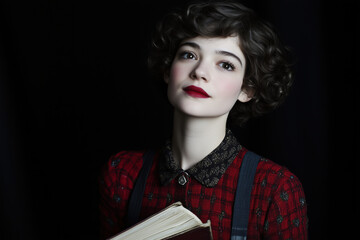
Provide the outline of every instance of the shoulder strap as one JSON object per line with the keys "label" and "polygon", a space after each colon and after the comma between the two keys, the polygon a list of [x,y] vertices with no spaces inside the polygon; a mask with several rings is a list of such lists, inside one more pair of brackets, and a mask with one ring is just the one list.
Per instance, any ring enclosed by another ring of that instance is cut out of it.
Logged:
{"label": "shoulder strap", "polygon": [[145,189],[146,183],[147,178],[149,173],[152,166],[153,159],[154,155],[154,151],[150,150],[146,152],[145,152],[143,156],[143,165],[138,176],[128,202],[128,209],[126,217],[126,223],[128,228],[138,222],[139,217],[141,208],[142,201]]}
{"label": "shoulder strap", "polygon": [[257,166],[259,161],[261,157],[258,155],[250,151],[247,151],[243,159],[240,169],[237,186],[234,204],[232,221],[232,225],[231,240],[246,240],[247,232],[248,220],[250,208],[250,204],[251,192],[256,171]]}

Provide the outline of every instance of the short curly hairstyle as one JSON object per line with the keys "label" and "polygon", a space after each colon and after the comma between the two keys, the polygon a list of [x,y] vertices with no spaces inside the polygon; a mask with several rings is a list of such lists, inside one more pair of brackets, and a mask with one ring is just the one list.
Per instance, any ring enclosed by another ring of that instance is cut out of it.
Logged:
{"label": "short curly hairstyle", "polygon": [[238,100],[230,112],[229,117],[231,124],[243,125],[249,118],[262,115],[273,110],[282,103],[288,94],[293,81],[291,58],[290,50],[282,44],[273,27],[256,15],[254,11],[234,1],[211,1],[190,4],[185,11],[173,12],[165,16],[163,20],[158,24],[152,39],[148,64],[150,71],[162,79],[166,73],[169,73],[170,68],[179,45],[183,40],[200,36],[205,37],[222,37],[237,36],[241,39],[239,48],[240,47],[246,59],[246,67],[242,88],[252,95],[252,100],[243,104]]}

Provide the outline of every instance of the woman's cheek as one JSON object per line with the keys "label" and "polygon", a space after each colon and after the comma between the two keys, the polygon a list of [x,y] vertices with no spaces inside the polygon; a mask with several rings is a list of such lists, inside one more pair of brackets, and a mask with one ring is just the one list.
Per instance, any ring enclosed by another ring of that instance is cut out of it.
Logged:
{"label": "woman's cheek", "polygon": [[178,64],[175,62],[174,62],[170,70],[170,77],[169,81],[171,82],[175,82],[180,81],[184,72],[183,67],[179,64]]}
{"label": "woman's cheek", "polygon": [[242,81],[238,80],[234,80],[230,79],[230,80],[225,79],[225,80],[221,82],[217,88],[220,92],[221,91],[224,96],[231,96],[238,97],[240,93],[242,84]]}

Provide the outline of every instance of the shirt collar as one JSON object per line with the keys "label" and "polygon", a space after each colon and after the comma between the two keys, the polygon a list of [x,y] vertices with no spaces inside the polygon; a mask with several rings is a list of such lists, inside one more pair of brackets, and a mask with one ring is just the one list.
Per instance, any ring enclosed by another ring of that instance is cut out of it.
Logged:
{"label": "shirt collar", "polygon": [[[193,177],[203,185],[207,187],[214,187],[218,182],[229,166],[237,156],[239,152],[242,147],[238,142],[236,138],[231,131],[232,130],[227,129],[226,134],[223,140],[216,149],[215,149],[203,159],[199,162],[187,170],[185,171]],[[164,156],[160,161],[159,166],[160,174],[160,178],[161,184],[166,185],[173,179],[181,173],[184,172],[181,168],[179,162],[174,159],[173,157],[171,141],[167,141],[165,146],[163,150]]]}

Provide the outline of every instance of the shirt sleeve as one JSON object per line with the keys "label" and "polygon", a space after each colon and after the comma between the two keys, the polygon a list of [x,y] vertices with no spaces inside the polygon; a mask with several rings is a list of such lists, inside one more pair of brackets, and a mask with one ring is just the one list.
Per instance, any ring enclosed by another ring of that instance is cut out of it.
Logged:
{"label": "shirt sleeve", "polygon": [[113,177],[114,174],[111,168],[111,163],[105,165],[102,170],[99,180],[99,188],[100,198],[99,203],[100,225],[100,239],[104,239],[108,238],[117,233],[121,230],[121,225],[123,225],[119,217],[118,208],[117,200],[118,201],[117,197],[119,197],[115,192],[116,187],[116,183]]}
{"label": "shirt sleeve", "polygon": [[125,229],[125,217],[127,210],[127,204],[136,178],[142,165],[142,152],[136,152],[122,151],[112,156],[102,169],[99,179],[99,193],[100,197],[99,202],[100,226],[100,239],[106,239],[119,233]]}
{"label": "shirt sleeve", "polygon": [[297,177],[291,174],[286,174],[279,183],[277,189],[272,197],[267,216],[265,220],[264,233],[264,239],[281,239],[304,240],[308,239],[307,224],[307,210],[304,192],[301,184]]}

